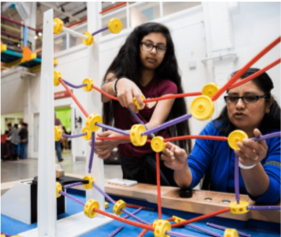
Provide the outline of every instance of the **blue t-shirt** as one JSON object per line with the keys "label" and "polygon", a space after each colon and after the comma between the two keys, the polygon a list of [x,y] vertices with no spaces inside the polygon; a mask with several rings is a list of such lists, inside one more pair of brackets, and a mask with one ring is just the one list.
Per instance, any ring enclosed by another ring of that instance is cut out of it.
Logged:
{"label": "blue t-shirt", "polygon": [[[197,139],[193,150],[188,159],[188,164],[192,173],[192,181],[190,188],[195,187],[203,177],[206,172],[211,184],[210,189],[214,191],[225,192],[235,192],[234,185],[234,167],[235,155],[234,150],[230,148],[227,141],[205,140]],[[281,162],[280,153],[280,137],[274,137],[276,138],[267,139],[266,142],[268,149],[267,155],[261,162],[269,178],[270,182],[268,190],[263,195],[256,199],[254,199],[249,195],[254,201],[262,203],[272,204],[280,199],[280,166]],[[224,136],[214,125],[215,122],[211,122],[201,131],[200,135],[220,136]],[[239,177],[240,193],[244,194],[248,194],[240,171],[239,169]],[[269,130],[266,134],[275,132],[280,130]]]}

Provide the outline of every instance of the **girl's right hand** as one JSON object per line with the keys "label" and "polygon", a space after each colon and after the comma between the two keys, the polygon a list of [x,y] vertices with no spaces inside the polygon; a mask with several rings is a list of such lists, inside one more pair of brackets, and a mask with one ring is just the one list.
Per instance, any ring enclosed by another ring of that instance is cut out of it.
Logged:
{"label": "girl's right hand", "polygon": [[117,95],[118,100],[122,107],[130,108],[134,113],[138,113],[136,106],[133,101],[133,97],[135,97],[141,109],[143,109],[144,105],[143,101],[141,97],[142,93],[138,86],[132,81],[126,78],[121,78],[123,79],[119,79],[116,85]]}
{"label": "girl's right hand", "polygon": [[175,170],[183,170],[184,168],[187,164],[187,154],[185,150],[169,142],[167,142],[166,145],[166,147],[161,156],[161,157],[164,161],[164,164],[169,168]]}

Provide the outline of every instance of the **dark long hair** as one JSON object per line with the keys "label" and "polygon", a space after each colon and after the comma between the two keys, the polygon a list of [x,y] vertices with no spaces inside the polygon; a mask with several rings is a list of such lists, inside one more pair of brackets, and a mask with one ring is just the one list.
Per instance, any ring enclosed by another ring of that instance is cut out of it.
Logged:
{"label": "dark long hair", "polygon": [[[276,129],[281,130],[280,127],[280,107],[276,101],[275,99],[274,101],[270,108],[270,112],[265,114],[261,122],[260,129],[261,133],[266,133],[268,129]],[[270,103],[271,101],[271,91],[274,87],[273,83],[271,79],[268,75],[267,73],[264,73],[252,80],[255,85],[261,90],[262,90],[267,97],[265,99],[266,103]],[[219,117],[214,121],[214,125],[222,132],[226,135],[227,135],[236,128],[235,127],[229,120],[227,109],[227,106],[225,106],[222,111]],[[259,69],[255,68],[250,68],[239,78],[243,79],[259,71]],[[237,71],[233,73],[232,72],[231,77],[237,73],[239,71]]]}
{"label": "dark long hair", "polygon": [[[178,93],[183,93],[181,82],[181,79],[175,54],[174,45],[168,28],[158,23],[149,22],[136,27],[133,32],[129,35],[124,44],[120,49],[117,55],[109,67],[104,78],[104,82],[105,84],[106,75],[111,72],[117,77],[123,76],[128,78],[133,81],[136,85],[140,86],[142,64],[140,58],[140,44],[143,37],[153,32],[157,33],[161,33],[165,36],[167,43],[167,49],[163,61],[155,71],[154,79],[160,84],[164,79],[168,79],[172,81],[177,85]],[[187,113],[186,104],[184,98],[177,98],[174,103],[167,119],[167,121]],[[178,136],[190,134],[188,121],[186,121],[169,127],[169,132],[170,136]],[[112,101],[103,104],[103,116],[105,124],[113,125],[113,115],[114,101]],[[187,150],[191,151],[191,143],[189,139],[188,141],[180,141],[176,144]]]}

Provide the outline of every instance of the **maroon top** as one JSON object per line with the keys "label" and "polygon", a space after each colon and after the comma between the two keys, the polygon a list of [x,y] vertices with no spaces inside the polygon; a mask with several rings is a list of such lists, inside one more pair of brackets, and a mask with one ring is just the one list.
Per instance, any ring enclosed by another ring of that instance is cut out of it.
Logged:
{"label": "maroon top", "polygon": [[[140,87],[141,90],[146,99],[160,97],[167,94],[177,94],[177,87],[175,83],[169,80],[165,80],[158,84],[155,80],[151,80],[145,87]],[[118,102],[114,101],[114,113],[115,127],[124,130],[130,130],[133,125],[139,123],[131,114],[127,108],[123,108]],[[153,151],[148,143],[141,147],[134,146],[132,143],[122,144],[118,145],[118,148],[121,155],[140,158],[146,154],[154,152]],[[149,122],[151,117],[154,111],[157,102],[151,102],[146,104],[144,109],[139,111],[137,115],[145,124]],[[158,132],[157,135],[166,138],[170,137],[167,128]]]}

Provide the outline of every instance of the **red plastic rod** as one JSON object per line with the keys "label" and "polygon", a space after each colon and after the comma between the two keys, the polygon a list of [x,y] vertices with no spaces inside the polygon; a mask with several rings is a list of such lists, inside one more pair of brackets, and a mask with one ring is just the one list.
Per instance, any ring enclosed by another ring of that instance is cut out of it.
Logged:
{"label": "red plastic rod", "polygon": [[123,2],[121,3],[111,7],[107,8],[99,13],[100,14],[102,14],[106,12],[119,7],[126,4],[128,2]]}
{"label": "red plastic rod", "polygon": [[179,98],[193,96],[203,95],[202,94],[201,92],[193,92],[191,93],[186,93],[171,95],[150,99],[146,99],[142,101],[145,103],[147,103],[157,101],[166,100],[164,99]]}
{"label": "red plastic rod", "polygon": [[95,208],[93,210],[96,212],[100,214],[116,220],[127,224],[135,226],[141,228],[147,229],[151,231],[154,231],[154,227],[140,223],[134,221],[128,220],[112,214],[106,212]]}
{"label": "red plastic rod", "polygon": [[231,209],[229,208],[226,208],[219,210],[199,217],[198,217],[188,220],[178,223],[174,224],[171,225],[172,228],[177,227],[178,227],[188,224],[198,221],[212,217],[229,211]]}
{"label": "red plastic rod", "polygon": [[281,62],[281,58],[278,59],[264,68],[260,70],[246,78],[244,78],[244,79],[240,81],[235,83],[228,88],[229,89],[231,89],[241,85],[257,77],[266,71],[275,66]]}
{"label": "red plastic rod", "polygon": [[214,140],[223,141],[227,141],[228,139],[227,137],[217,136],[198,135],[185,135],[187,136],[182,136],[170,138],[164,139],[164,142],[176,141],[178,140],[195,139],[199,139]]}
{"label": "red plastic rod", "polygon": [[89,115],[88,114],[79,102],[72,92],[60,77],[59,80],[61,83],[65,88],[71,96],[75,102],[87,118],[88,118]]}
{"label": "red plastic rod", "polygon": [[158,207],[158,218],[161,219],[162,219],[162,215],[161,198],[161,191],[160,174],[160,163],[159,152],[157,152],[156,155],[156,161],[157,177],[157,191]]}
{"label": "red plastic rod", "polygon": [[280,42],[281,38],[281,35],[270,44],[265,48],[251,60],[230,79],[212,98],[212,101],[214,101],[218,99],[220,95],[224,93],[230,86],[231,85],[247,71],[252,65],[264,55],[276,45]]}
{"label": "red plastic rod", "polygon": [[[3,16],[1,16],[1,18],[16,24],[21,26],[25,26],[27,25],[21,24],[21,23],[10,19]],[[40,30],[27,26],[28,28],[35,31],[40,32],[42,32],[42,30]]]}
{"label": "red plastic rod", "polygon": [[92,86],[92,87],[101,93],[109,98],[113,99],[114,100],[118,101],[118,98],[110,95],[105,92],[99,88],[93,85]]}
{"label": "red plastic rod", "polygon": [[[138,236],[138,237],[142,237],[147,233],[147,229],[144,229]],[[168,221],[174,221],[175,218],[167,218],[169,219],[165,219]],[[153,224],[154,223],[150,224],[152,227]]]}

